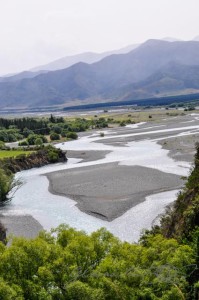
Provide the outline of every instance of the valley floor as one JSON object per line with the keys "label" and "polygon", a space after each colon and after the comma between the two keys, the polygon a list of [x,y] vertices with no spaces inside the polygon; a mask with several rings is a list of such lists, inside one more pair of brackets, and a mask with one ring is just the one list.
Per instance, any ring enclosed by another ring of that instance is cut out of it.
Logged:
{"label": "valley floor", "polygon": [[[31,206],[26,208],[27,202],[19,201],[24,194],[19,192],[13,199],[10,206],[1,209],[2,217],[0,219],[8,229],[8,233],[14,233],[21,235],[30,230],[25,225],[23,231],[13,231],[12,220],[15,222],[17,216],[8,212],[26,212],[25,224],[28,224],[28,218],[30,218],[30,227],[36,229],[35,233],[42,228],[31,220],[34,217],[43,227],[48,229],[64,222],[79,229],[91,231],[97,227],[106,227],[121,238],[126,239],[132,234],[134,241],[138,238],[142,227],[150,227],[158,215],[164,212],[164,208],[173,201],[173,195],[169,191],[176,191],[183,187],[184,182],[182,176],[188,176],[194,154],[195,144],[199,136],[199,114],[192,114],[184,116],[169,117],[157,122],[143,123],[89,133],[84,134],[76,141],[59,144],[57,146],[67,151],[68,163],[49,168],[41,168],[37,175],[42,174],[46,175],[49,180],[49,190],[54,196],[44,193],[33,208],[34,199],[40,197],[39,190],[34,191],[34,184],[35,177],[26,176],[29,186],[36,195],[31,195]],[[45,178],[37,177],[35,184],[43,185]],[[162,200],[162,192],[167,192],[166,197],[170,195],[170,199]],[[45,201],[46,209],[41,206],[41,201]],[[100,137],[100,131],[104,131],[104,137]],[[134,218],[134,223],[129,223],[130,218]],[[70,164],[71,159],[76,157],[76,160]],[[118,226],[123,227],[120,234]],[[50,208],[51,202],[50,197],[52,197],[52,208]],[[57,195],[63,195],[59,199]],[[79,214],[79,210],[85,214]],[[32,172],[27,174],[37,174]],[[21,225],[16,223],[16,227]],[[133,227],[129,231],[129,226]],[[137,232],[134,236],[133,231]],[[33,216],[29,217],[27,213]]]}

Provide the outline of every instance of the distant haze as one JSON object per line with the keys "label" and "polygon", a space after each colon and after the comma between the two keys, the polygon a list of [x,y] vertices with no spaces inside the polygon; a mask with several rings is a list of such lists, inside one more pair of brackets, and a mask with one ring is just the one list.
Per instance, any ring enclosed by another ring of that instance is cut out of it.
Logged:
{"label": "distant haze", "polygon": [[199,41],[183,41],[171,42],[160,40],[149,40],[127,53],[108,56],[99,61],[92,64],[80,62],[73,65],[65,69],[43,73],[39,75],[32,72],[23,72],[14,76],[1,78],[0,83],[0,108],[5,109],[14,109],[18,108],[22,109],[44,107],[65,107],[83,104],[95,104],[100,102],[127,101],[136,101],[136,103],[143,99],[153,98],[157,102],[158,98],[170,96],[182,95],[199,94]]}
{"label": "distant haze", "polygon": [[51,0],[1,0],[0,19],[0,36],[1,40],[0,61],[0,75],[5,74],[18,72],[46,64],[54,60],[70,55],[87,52],[95,52],[100,53],[143,42],[148,39],[152,38],[161,39],[165,37],[176,38],[182,40],[190,40],[199,35],[199,20],[198,16],[199,6],[199,0],[149,0]]}

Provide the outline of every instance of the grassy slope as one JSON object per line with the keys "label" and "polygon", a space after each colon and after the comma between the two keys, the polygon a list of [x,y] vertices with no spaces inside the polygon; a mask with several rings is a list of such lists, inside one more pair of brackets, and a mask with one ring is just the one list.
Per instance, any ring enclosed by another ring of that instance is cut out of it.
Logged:
{"label": "grassy slope", "polygon": [[23,154],[27,155],[33,152],[33,151],[16,150],[15,150],[0,150],[0,159],[7,158],[14,158],[18,156],[19,155]]}

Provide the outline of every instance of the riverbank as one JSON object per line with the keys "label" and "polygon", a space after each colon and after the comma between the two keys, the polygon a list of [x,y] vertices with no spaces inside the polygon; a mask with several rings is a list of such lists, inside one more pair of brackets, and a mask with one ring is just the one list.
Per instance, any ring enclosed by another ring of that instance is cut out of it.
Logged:
{"label": "riverbank", "polygon": [[9,171],[13,173],[14,174],[21,171],[26,170],[28,170],[34,168],[42,167],[49,164],[53,163],[62,162],[67,162],[66,153],[60,149],[56,148],[51,145],[49,145],[44,147],[37,149],[39,148],[32,149],[31,153],[27,155],[23,154],[21,154],[15,157],[8,157],[1,159],[0,160],[0,168],[4,170],[5,170],[5,172]]}

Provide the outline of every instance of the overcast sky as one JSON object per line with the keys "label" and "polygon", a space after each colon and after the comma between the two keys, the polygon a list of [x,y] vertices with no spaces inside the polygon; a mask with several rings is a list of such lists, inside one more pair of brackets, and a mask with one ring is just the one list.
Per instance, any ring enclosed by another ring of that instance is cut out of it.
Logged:
{"label": "overcast sky", "polygon": [[109,50],[118,49],[127,45],[142,42],[150,38],[156,38],[173,37],[186,40],[191,39],[199,34],[199,0],[0,0],[0,74],[4,74],[16,72],[31,68],[51,61],[64,56],[88,51],[101,52]]}

